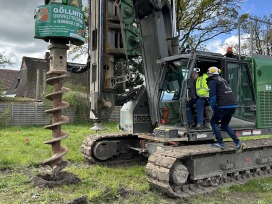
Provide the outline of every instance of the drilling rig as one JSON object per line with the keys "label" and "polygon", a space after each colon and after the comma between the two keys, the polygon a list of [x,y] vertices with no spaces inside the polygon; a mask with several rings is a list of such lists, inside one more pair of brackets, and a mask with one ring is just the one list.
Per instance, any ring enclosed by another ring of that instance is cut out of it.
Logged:
{"label": "drilling rig", "polygon": [[82,0],[45,0],[44,4],[36,8],[35,15],[35,38],[42,39],[50,43],[49,47],[50,53],[49,57],[50,63],[50,67],[47,73],[47,78],[46,83],[53,86],[53,93],[46,95],[46,98],[52,101],[53,107],[45,111],[47,113],[52,115],[52,124],[45,126],[45,129],[48,129],[52,131],[52,139],[44,143],[52,146],[52,157],[43,162],[45,165],[49,165],[53,170],[52,172],[53,176],[60,172],[64,168],[68,165],[63,156],[68,153],[68,148],[61,145],[62,140],[68,137],[68,134],[61,129],[61,125],[67,123],[70,119],[67,117],[62,115],[62,109],[69,107],[69,103],[62,100],[62,95],[70,90],[64,87],[63,86],[64,80],[70,75],[67,71],[67,51],[70,47],[66,44],[82,45],[85,41],[85,27],[84,14],[82,10]]}
{"label": "drilling rig", "polygon": [[90,0],[89,48],[91,113],[90,117],[95,123],[94,130],[102,130],[102,120],[108,119],[115,102],[114,93],[115,85],[119,82],[124,83],[129,77],[117,76],[114,71],[116,63],[140,55],[143,61],[145,80],[145,85],[140,88],[131,100],[124,104],[120,113],[121,118],[119,127],[122,132],[118,134],[101,134],[91,135],[84,140],[81,147],[82,154],[89,162],[101,164],[109,164],[133,160],[138,153],[149,158],[146,167],[146,175],[151,185],[172,196],[183,198],[189,196],[213,191],[220,186],[229,186],[235,183],[244,183],[253,177],[264,176],[271,176],[272,170],[272,139],[252,139],[244,142],[246,146],[242,154],[235,154],[233,142],[225,142],[225,150],[213,149],[210,144],[215,139],[214,134],[209,125],[209,106],[206,111],[205,118],[206,127],[200,130],[191,128],[188,123],[186,105],[191,93],[188,80],[194,70],[198,68],[201,74],[206,73],[209,67],[214,66],[219,67],[222,71],[221,75],[228,81],[237,99],[238,106],[230,124],[237,136],[259,136],[272,133],[272,84],[271,75],[272,57],[254,54],[250,56],[228,57],[218,53],[206,52],[186,49],[178,50],[178,40],[175,34],[175,1],[161,0]]}
{"label": "drilling rig", "polygon": [[[192,129],[188,124],[186,103],[191,96],[188,80],[194,70],[199,69],[200,73],[206,73],[209,67],[213,66],[220,67],[222,71],[221,75],[228,81],[236,96],[238,106],[230,125],[238,136],[259,136],[272,133],[272,85],[271,74],[272,58],[268,56],[255,55],[249,56],[229,57],[216,53],[185,49],[178,50],[178,39],[175,35],[175,1],[161,0],[89,0],[89,30],[88,34],[89,54],[88,69],[90,69],[90,117],[95,123],[94,130],[103,130],[102,121],[108,119],[115,103],[115,89],[117,84],[123,83],[130,79],[129,75],[117,75],[115,71],[117,62],[123,62],[123,69],[129,69],[127,62],[130,58],[141,56],[143,62],[145,79],[145,85],[138,89],[132,99],[123,105],[120,114],[120,134],[98,134],[88,136],[81,145],[81,151],[83,155],[89,162],[101,164],[114,164],[133,160],[139,154],[148,157],[146,168],[147,178],[151,185],[172,196],[183,198],[189,196],[213,191],[220,186],[229,186],[238,182],[243,183],[253,177],[272,176],[272,139],[252,139],[244,142],[246,146],[241,154],[235,154],[233,143],[225,142],[225,150],[211,148],[210,143],[215,140],[214,133],[208,125],[209,121],[209,108],[205,114],[205,122],[207,126],[200,130]],[[62,95],[66,90],[60,81],[67,76],[64,64],[66,44],[70,41],[76,44],[82,44],[83,40],[79,36],[83,27],[78,28],[77,32],[71,34],[61,31],[55,34],[57,28],[48,33],[47,23],[49,19],[48,10],[52,7],[52,11],[65,12],[54,16],[60,18],[69,10],[63,3],[71,3],[75,1],[46,1],[46,5],[36,10],[36,33],[35,37],[50,41],[50,67],[48,83],[54,85],[54,92],[46,97],[53,101],[53,108],[47,111],[53,115],[52,124],[45,127],[52,130],[53,139],[45,143],[52,145],[52,158],[44,162],[59,171],[64,165],[63,156],[68,149],[61,147],[60,141],[68,135],[61,131],[60,125],[67,120],[60,114],[60,110],[68,105],[60,100]],[[81,15],[71,10],[71,15],[77,15]],[[62,18],[59,23],[68,22]],[[56,52],[58,56],[54,58]]]}

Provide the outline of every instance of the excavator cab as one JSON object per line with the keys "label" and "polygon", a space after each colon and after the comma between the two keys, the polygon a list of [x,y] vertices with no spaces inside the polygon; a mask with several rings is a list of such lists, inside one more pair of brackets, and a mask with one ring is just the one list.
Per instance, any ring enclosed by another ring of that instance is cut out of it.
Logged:
{"label": "excavator cab", "polygon": [[202,133],[201,136],[197,136],[199,131],[188,127],[188,111],[186,105],[192,96],[192,91],[189,83],[192,72],[197,69],[200,76],[207,73],[209,67],[214,66],[219,67],[222,71],[220,75],[227,80],[231,87],[236,98],[238,105],[236,112],[230,124],[230,126],[238,130],[241,129],[252,129],[256,127],[256,113],[255,106],[256,104],[252,76],[249,65],[245,61],[234,58],[227,58],[220,54],[205,52],[193,52],[190,54],[183,54],[166,58],[161,60],[164,64],[163,68],[165,73],[163,77],[159,94],[159,120],[157,129],[178,129],[178,137],[189,137],[189,140],[208,139],[208,140],[213,138],[212,130],[209,125],[209,120],[212,114],[209,110],[209,103],[206,104],[204,115],[206,126],[201,132],[205,132],[205,138]]}

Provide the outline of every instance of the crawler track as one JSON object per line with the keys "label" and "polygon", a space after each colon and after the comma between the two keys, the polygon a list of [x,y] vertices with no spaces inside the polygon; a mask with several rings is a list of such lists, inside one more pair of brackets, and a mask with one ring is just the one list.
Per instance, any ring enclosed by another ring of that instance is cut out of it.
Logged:
{"label": "crawler track", "polygon": [[[146,167],[146,173],[149,183],[161,191],[173,197],[185,198],[189,196],[211,192],[215,190],[219,187],[225,186],[229,187],[235,184],[242,184],[255,177],[261,177],[272,176],[272,139],[259,139],[257,140],[244,141],[245,145],[244,151],[240,154],[235,154],[234,146],[233,142],[227,142],[223,151],[219,149],[213,148],[209,144],[184,146],[175,147],[171,146],[158,146],[158,150],[149,157]],[[125,141],[129,140],[134,141],[133,145],[138,146],[141,142],[137,135],[127,134],[103,134],[99,135],[91,135],[84,140],[81,147],[81,151],[84,157],[89,161],[97,164],[110,165],[123,164],[131,161],[137,159],[136,154],[128,158],[125,152],[121,151],[110,158],[104,161],[97,159],[94,154],[94,146],[101,141]],[[209,169],[206,173],[199,176],[194,171],[192,164],[197,164],[197,160],[208,166],[213,164],[207,162],[215,163],[215,169]],[[232,156],[235,162],[231,167],[227,166],[223,168],[219,161],[223,160]],[[239,162],[248,164],[241,167]],[[212,160],[217,157],[217,161]]]}
{"label": "crawler track", "polygon": [[[140,139],[136,135],[128,134],[122,134],[119,133],[115,134],[103,134],[91,135],[84,140],[81,146],[81,151],[83,155],[83,157],[92,163],[106,165],[112,165],[130,162],[130,161],[135,160],[137,160],[137,152],[132,152],[135,153],[130,159],[128,155],[127,157],[127,152],[119,152],[111,158],[105,161],[102,161],[98,159],[94,156],[93,149],[96,143],[100,141],[107,141],[105,140],[116,141],[129,140],[134,141],[136,145],[139,144]],[[128,151],[131,153],[132,151],[133,150]]]}
{"label": "crawler track", "polygon": [[168,149],[163,149],[159,150],[150,156],[146,168],[146,172],[149,182],[155,187],[171,196],[176,197],[184,198],[189,196],[211,192],[222,186],[230,186],[237,183],[242,184],[246,182],[253,177],[257,177],[272,176],[272,143],[271,139],[262,139],[258,140],[245,141],[245,145],[244,152],[236,156],[245,157],[246,159],[247,153],[254,151],[259,151],[263,149],[270,150],[269,152],[270,156],[266,159],[264,163],[258,166],[254,165],[250,168],[221,171],[218,175],[210,176],[199,179],[190,179],[190,174],[183,174],[189,178],[183,178],[188,181],[181,185],[175,184],[171,179],[175,162],[181,162],[201,156],[202,157],[214,155],[234,154],[234,146],[232,142],[226,143],[226,147],[224,151],[209,146],[211,145],[199,145],[179,147]]}

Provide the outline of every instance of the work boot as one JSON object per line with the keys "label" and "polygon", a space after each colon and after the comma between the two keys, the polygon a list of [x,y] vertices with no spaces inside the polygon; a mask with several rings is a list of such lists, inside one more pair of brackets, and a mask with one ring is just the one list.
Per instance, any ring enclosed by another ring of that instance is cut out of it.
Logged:
{"label": "work boot", "polygon": [[210,147],[219,148],[222,150],[225,148],[224,144],[216,143],[210,145],[212,146]]}
{"label": "work boot", "polygon": [[205,128],[207,128],[212,129],[210,123],[208,122],[206,123],[205,124]]}
{"label": "work boot", "polygon": [[197,126],[193,129],[200,130],[201,130],[205,128],[203,124],[197,124]]}
{"label": "work boot", "polygon": [[195,123],[191,123],[190,125],[189,123],[189,128],[193,128],[197,126],[196,125]]}
{"label": "work boot", "polygon": [[237,154],[243,152],[243,149],[245,145],[241,142],[239,142],[236,146],[235,151]]}

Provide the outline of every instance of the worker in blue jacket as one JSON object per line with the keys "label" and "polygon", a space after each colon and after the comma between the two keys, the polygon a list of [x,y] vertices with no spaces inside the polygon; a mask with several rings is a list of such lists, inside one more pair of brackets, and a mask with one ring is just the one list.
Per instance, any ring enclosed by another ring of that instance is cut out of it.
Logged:
{"label": "worker in blue jacket", "polygon": [[224,148],[224,144],[218,124],[220,121],[221,125],[221,129],[227,132],[234,142],[236,146],[236,152],[239,153],[243,151],[244,144],[238,139],[234,132],[229,126],[232,117],[235,112],[237,105],[237,103],[233,93],[227,81],[219,75],[220,71],[217,67],[210,67],[208,70],[208,76],[207,81],[209,89],[209,95],[210,105],[213,111],[213,114],[211,118],[210,123],[216,137],[217,143],[213,144],[212,143],[212,147],[219,148],[223,150]]}

